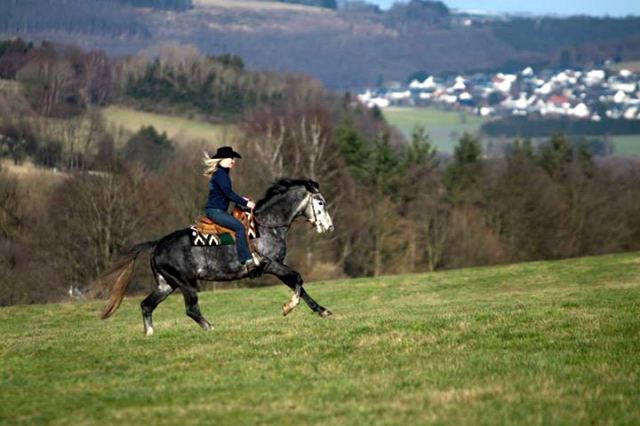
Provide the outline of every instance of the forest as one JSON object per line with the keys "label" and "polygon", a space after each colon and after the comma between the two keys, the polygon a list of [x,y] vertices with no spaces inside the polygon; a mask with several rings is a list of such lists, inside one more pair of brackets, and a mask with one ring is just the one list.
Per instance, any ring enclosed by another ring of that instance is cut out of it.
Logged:
{"label": "forest", "polygon": [[[233,55],[207,56],[188,46],[165,45],[153,59],[145,55],[113,58],[99,52],[44,43],[36,45],[18,39],[0,42],[0,151],[5,166],[0,173],[0,305],[65,301],[71,286],[89,295],[91,282],[134,243],[158,238],[174,230],[190,226],[202,210],[208,186],[203,174],[202,151],[214,152],[218,146],[231,145],[244,156],[233,171],[234,190],[258,200],[273,181],[281,177],[314,179],[327,200],[336,230],[328,236],[319,236],[304,226],[292,228],[288,261],[308,281],[347,277],[377,276],[544,259],[555,259],[640,249],[640,165],[634,157],[595,156],[587,143],[571,143],[565,133],[549,133],[539,145],[524,139],[511,139],[503,156],[487,156],[478,136],[466,134],[460,138],[452,156],[441,155],[430,142],[428,128],[416,128],[408,140],[386,123],[378,111],[364,108],[348,93],[328,92],[318,81],[307,75],[246,70],[242,58]],[[108,126],[100,112],[107,105],[120,105],[233,126],[238,131],[220,135],[220,139],[177,142],[151,126],[130,132]],[[135,271],[133,292],[146,292],[153,283],[145,264]],[[232,285],[261,286],[275,283],[267,278]],[[203,289],[213,288],[211,283],[201,283]]]}
{"label": "forest", "polygon": [[640,133],[640,121],[636,120],[612,119],[606,117],[600,121],[581,120],[561,118],[543,118],[533,119],[530,117],[508,117],[501,119],[487,122],[483,125],[481,130],[488,135],[495,137],[501,136],[531,138],[547,136],[555,132],[560,132],[570,135],[613,135],[636,134]]}

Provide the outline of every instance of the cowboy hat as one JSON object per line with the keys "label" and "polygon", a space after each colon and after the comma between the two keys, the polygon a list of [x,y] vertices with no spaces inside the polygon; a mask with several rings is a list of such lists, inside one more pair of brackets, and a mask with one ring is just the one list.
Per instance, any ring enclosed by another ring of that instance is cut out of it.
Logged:
{"label": "cowboy hat", "polygon": [[213,157],[210,157],[214,159],[235,158],[242,158],[240,154],[234,151],[233,151],[232,147],[228,146],[225,146],[218,148],[217,151]]}

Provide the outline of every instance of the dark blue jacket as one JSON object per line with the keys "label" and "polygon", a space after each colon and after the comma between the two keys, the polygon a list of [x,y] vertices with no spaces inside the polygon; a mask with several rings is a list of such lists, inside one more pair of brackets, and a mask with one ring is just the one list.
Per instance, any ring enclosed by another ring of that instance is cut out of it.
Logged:
{"label": "dark blue jacket", "polygon": [[210,190],[208,199],[204,209],[213,208],[227,211],[231,200],[238,205],[243,206],[247,206],[247,201],[240,196],[233,192],[231,181],[229,175],[229,169],[218,166],[211,178],[209,185]]}

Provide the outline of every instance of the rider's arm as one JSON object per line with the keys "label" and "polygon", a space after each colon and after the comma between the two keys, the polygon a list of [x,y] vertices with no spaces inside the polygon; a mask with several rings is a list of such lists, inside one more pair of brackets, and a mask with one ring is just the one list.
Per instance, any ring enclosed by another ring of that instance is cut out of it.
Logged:
{"label": "rider's arm", "polygon": [[218,181],[219,186],[225,196],[226,197],[237,204],[244,207],[247,206],[247,200],[246,200],[234,192],[233,192],[230,179],[220,176],[221,177]]}

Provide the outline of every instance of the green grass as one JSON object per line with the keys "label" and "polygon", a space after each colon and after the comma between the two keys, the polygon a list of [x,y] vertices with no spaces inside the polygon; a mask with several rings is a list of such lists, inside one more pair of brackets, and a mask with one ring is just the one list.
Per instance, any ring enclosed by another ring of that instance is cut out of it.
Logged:
{"label": "green grass", "polygon": [[185,118],[146,112],[119,106],[111,106],[103,109],[103,115],[107,123],[120,127],[120,126],[132,132],[136,132],[143,126],[147,126],[151,125],[161,132],[166,131],[168,136],[173,139],[178,141],[193,140],[219,141],[233,136],[236,132],[235,127],[231,125],[215,125]]}
{"label": "green grass", "polygon": [[[431,108],[391,107],[383,109],[383,114],[388,123],[398,128],[406,137],[410,137],[412,132],[416,125],[422,125],[430,136],[433,143],[440,152],[452,153],[463,133],[467,132],[476,135],[484,122],[482,118],[457,112],[451,112],[443,111]],[[622,155],[640,155],[640,135],[620,135],[612,137],[615,147],[615,153]],[[494,143],[503,143],[503,139],[496,139]],[[491,138],[484,138],[483,143],[488,143]]]}
{"label": "green grass", "polygon": [[640,61],[625,61],[627,62],[622,62],[613,64],[607,67],[608,68],[612,70],[619,71],[623,69],[637,70],[640,69]]}
{"label": "green grass", "polygon": [[612,136],[612,139],[615,146],[615,153],[623,155],[640,155],[640,134],[636,135],[622,135]]}
{"label": "green grass", "polygon": [[443,111],[433,108],[391,107],[383,109],[383,114],[388,123],[398,128],[405,136],[409,137],[416,125],[422,125],[430,136],[433,144],[437,147],[438,151],[451,153],[465,131],[474,135],[478,132],[484,121],[482,118],[475,116],[465,114],[461,112],[451,112]]}
{"label": "green grass", "polygon": [[306,289],[336,315],[322,320],[302,305],[284,319],[278,308],[290,295],[284,286],[201,293],[201,308],[216,329],[205,333],[184,315],[181,296],[172,296],[155,311],[155,336],[143,338],[138,298],[126,299],[118,312],[105,322],[95,316],[102,304],[95,302],[0,308],[0,423],[14,425],[54,424],[255,425],[296,425],[547,424],[640,424],[640,253],[634,253],[550,262],[540,262],[401,276],[309,283]]}

